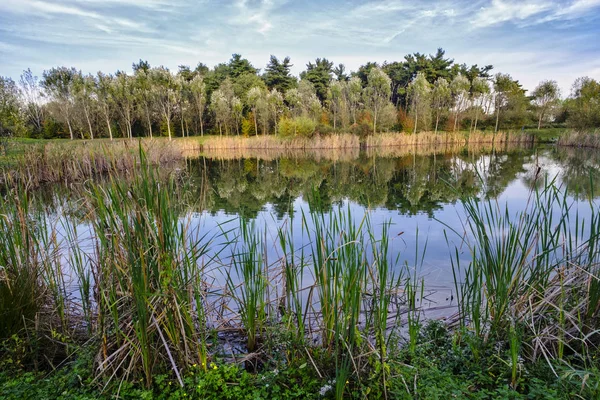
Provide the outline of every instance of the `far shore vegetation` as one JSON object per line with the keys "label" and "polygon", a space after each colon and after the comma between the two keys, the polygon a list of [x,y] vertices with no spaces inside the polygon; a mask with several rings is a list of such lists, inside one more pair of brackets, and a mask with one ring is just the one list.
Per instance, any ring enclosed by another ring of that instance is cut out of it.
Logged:
{"label": "far shore vegetation", "polygon": [[47,70],[38,78],[27,68],[17,81],[10,78],[0,78],[0,136],[81,139],[150,137],[182,137],[212,135],[227,136],[278,136],[288,138],[324,136],[334,133],[349,133],[362,137],[383,132],[403,132],[415,134],[422,132],[489,132],[571,128],[580,131],[592,131],[600,126],[600,84],[592,78],[582,77],[574,82],[570,93],[563,93],[550,76],[529,93],[507,73],[494,73],[492,65],[483,66],[462,64],[446,57],[444,50],[439,49],[436,54],[428,55],[418,53],[407,55],[403,60],[378,64],[370,61],[353,72],[322,57],[307,64],[299,79],[291,74],[291,59],[272,56],[264,69],[257,68],[239,54],[234,54],[230,60],[210,68],[201,62],[196,67],[182,66],[176,71],[150,65],[142,60],[133,64],[133,72],[85,74],[73,67],[60,66]]}

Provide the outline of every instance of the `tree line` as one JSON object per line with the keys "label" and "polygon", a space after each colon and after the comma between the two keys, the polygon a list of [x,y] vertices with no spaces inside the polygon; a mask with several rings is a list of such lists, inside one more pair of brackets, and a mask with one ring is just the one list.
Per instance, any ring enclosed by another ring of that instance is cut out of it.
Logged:
{"label": "tree line", "polygon": [[86,74],[72,67],[58,67],[45,71],[40,79],[27,68],[17,81],[0,76],[0,133],[23,137],[44,138],[64,137],[92,139],[96,138],[169,137],[211,134],[228,135],[257,135],[308,136],[333,132],[351,132],[363,135],[385,131],[403,131],[415,133],[420,131],[493,130],[561,124],[581,129],[600,127],[600,83],[588,77],[576,79],[569,97],[563,100],[557,82],[550,80],[542,81],[529,95],[519,82],[506,73],[491,73],[494,67],[460,64],[445,56],[444,50],[440,49],[433,55],[416,53],[405,56],[403,61],[365,64],[353,72],[324,58],[309,62],[298,78],[292,75],[290,58],[279,59],[272,55],[263,72],[237,53],[230,60],[210,68],[201,62],[194,68],[180,65],[176,73],[164,67],[152,67],[145,61],[134,62],[132,75],[125,72]]}

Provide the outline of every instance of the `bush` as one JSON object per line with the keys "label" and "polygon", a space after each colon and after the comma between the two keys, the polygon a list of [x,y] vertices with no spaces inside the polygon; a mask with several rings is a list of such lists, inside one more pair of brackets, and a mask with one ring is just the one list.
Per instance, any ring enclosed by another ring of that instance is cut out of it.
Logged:
{"label": "bush", "polygon": [[372,125],[366,122],[363,122],[359,124],[353,124],[350,128],[350,133],[356,135],[360,136],[359,137],[363,138],[371,134],[372,134],[373,130]]}
{"label": "bush", "polygon": [[278,130],[278,134],[283,137],[303,137],[310,138],[315,134],[315,130],[317,126],[316,122],[309,118],[305,117],[297,117],[292,119],[288,118],[282,118],[279,123]]}
{"label": "bush", "polygon": [[334,130],[331,126],[323,124],[320,124],[316,126],[315,133],[322,136],[326,136],[329,135],[334,132]]}

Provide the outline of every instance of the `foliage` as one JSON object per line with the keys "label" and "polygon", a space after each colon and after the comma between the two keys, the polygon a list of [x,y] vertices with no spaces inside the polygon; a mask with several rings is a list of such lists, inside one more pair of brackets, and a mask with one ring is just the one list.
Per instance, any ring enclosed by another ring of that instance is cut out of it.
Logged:
{"label": "foliage", "polygon": [[298,136],[303,137],[312,137],[315,132],[317,125],[312,119],[305,117],[297,117],[293,118],[282,118],[279,122],[279,129],[278,134],[284,137],[294,137]]}

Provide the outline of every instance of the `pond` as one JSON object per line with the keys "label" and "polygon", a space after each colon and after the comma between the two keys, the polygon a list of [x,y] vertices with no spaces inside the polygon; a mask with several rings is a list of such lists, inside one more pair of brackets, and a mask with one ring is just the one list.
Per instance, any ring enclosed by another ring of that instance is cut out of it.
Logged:
{"label": "pond", "polygon": [[[576,149],[539,146],[495,151],[491,149],[405,150],[302,152],[271,154],[260,152],[243,157],[226,153],[191,157],[176,170],[187,194],[183,217],[195,236],[189,239],[210,240],[209,259],[218,252],[220,261],[206,273],[204,278],[217,293],[227,286],[225,270],[218,266],[227,265],[240,248],[239,237],[240,217],[252,221],[263,242],[265,264],[277,271],[283,256],[278,235],[281,229],[291,233],[290,239],[296,249],[308,248],[315,221],[308,216],[316,210],[323,216],[342,212],[358,224],[367,220],[376,235],[384,226],[389,227],[390,255],[398,274],[408,272],[424,283],[424,298],[421,305],[430,317],[447,317],[456,311],[456,290],[453,266],[457,257],[467,265],[471,257],[468,245],[464,242],[466,217],[461,198],[492,199],[513,214],[526,208],[534,189],[544,186],[544,181],[555,179],[556,186],[567,191],[575,213],[584,218],[589,214],[591,202],[596,196],[594,188],[600,181],[600,155],[595,152]],[[68,218],[74,221],[79,248],[89,254],[94,254],[92,230],[83,210],[78,209],[79,200],[76,192],[55,188],[40,193],[55,221]],[[281,277],[276,271],[269,274],[275,298],[281,296]],[[67,225],[56,221],[53,225],[66,244],[72,239],[62,227]],[[72,296],[78,298],[77,279],[73,278],[69,288]],[[70,271],[66,257],[62,272],[74,277],[76,271]],[[311,286],[315,279],[307,270],[304,286]]]}
{"label": "pond", "polygon": [[460,236],[464,233],[465,215],[460,199],[474,196],[497,200],[499,206],[507,206],[512,214],[525,209],[534,188],[543,186],[544,180],[556,179],[556,185],[567,191],[579,215],[585,218],[595,194],[593,188],[600,179],[600,157],[596,152],[550,147],[536,147],[496,151],[473,151],[468,149],[421,154],[417,151],[402,155],[359,152],[332,155],[296,153],[292,154],[237,158],[207,156],[190,159],[187,165],[201,206],[192,218],[202,231],[216,231],[230,224],[236,225],[239,215],[254,220],[258,228],[263,230],[267,242],[272,242],[265,256],[270,260],[281,259],[281,254],[277,245],[277,232],[282,226],[293,227],[295,246],[300,249],[309,239],[303,228],[311,230],[311,219],[303,217],[315,209],[328,213],[348,209],[357,223],[367,214],[374,228],[390,223],[391,257],[400,265],[409,265],[424,280],[427,291],[425,308],[434,316],[449,315],[455,308],[455,289],[451,258],[457,246],[460,250],[459,258],[468,263],[470,255]]}

